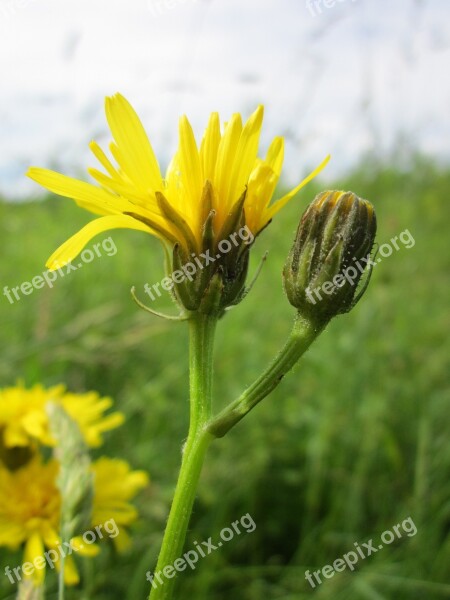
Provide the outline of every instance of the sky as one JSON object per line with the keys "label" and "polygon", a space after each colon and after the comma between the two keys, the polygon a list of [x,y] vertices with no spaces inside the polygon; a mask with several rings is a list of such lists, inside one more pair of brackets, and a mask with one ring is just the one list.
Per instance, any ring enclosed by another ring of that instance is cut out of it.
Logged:
{"label": "sky", "polygon": [[106,146],[110,139],[104,112],[104,98],[120,91],[138,111],[163,169],[177,146],[177,117],[187,113],[199,141],[210,113],[217,110],[225,121],[236,111],[247,117],[261,102],[266,107],[260,154],[264,154],[274,135],[286,136],[284,181],[292,185],[330,153],[333,157],[322,177],[331,183],[372,151],[385,158],[401,151],[421,151],[448,162],[450,155],[450,1],[444,0],[216,0],[0,0],[0,194],[10,198],[39,197],[41,189],[23,175],[29,165],[50,167],[70,175],[89,178],[85,170],[96,163],[87,148],[91,138]]}

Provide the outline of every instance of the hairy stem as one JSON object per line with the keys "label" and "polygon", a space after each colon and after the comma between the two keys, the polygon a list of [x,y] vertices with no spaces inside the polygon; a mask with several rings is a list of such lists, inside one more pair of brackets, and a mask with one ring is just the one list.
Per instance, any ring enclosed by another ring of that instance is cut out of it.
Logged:
{"label": "hairy stem", "polygon": [[211,414],[213,344],[217,318],[195,313],[190,320],[190,424],[188,437],[184,448],[181,467],[157,565],[154,573],[147,577],[151,583],[150,600],[170,600],[173,596],[177,572],[173,567],[174,563],[182,554],[187,530],[196,494],[197,486],[207,448],[213,437],[205,428]]}
{"label": "hairy stem", "polygon": [[256,381],[238,398],[212,419],[208,425],[207,429],[214,437],[222,437],[260,402],[276,388],[284,377],[293,367],[315,339],[321,332],[326,324],[319,327],[314,323],[297,315],[296,319],[289,337],[281,351]]}

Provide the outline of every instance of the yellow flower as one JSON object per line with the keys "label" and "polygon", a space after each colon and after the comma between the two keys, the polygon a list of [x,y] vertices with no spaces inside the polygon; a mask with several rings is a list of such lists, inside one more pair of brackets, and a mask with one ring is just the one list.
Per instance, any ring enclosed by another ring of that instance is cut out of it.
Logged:
{"label": "yellow flower", "polygon": [[66,392],[61,399],[61,404],[66,411],[78,424],[87,444],[92,447],[98,447],[103,443],[102,434],[123,424],[124,420],[124,414],[116,411],[105,416],[104,413],[112,406],[113,402],[111,398],[107,397],[100,398],[97,392],[92,391],[82,394],[77,394]]}
{"label": "yellow flower", "polygon": [[132,471],[126,462],[102,458],[92,465],[94,476],[94,497],[91,530],[71,540],[72,551],[62,542],[58,532],[59,526],[61,499],[56,483],[59,466],[55,460],[44,463],[37,456],[21,468],[11,472],[0,464],[0,545],[15,550],[24,544],[24,561],[22,566],[15,565],[5,571],[11,582],[16,582],[30,577],[36,585],[41,585],[45,576],[45,570],[49,565],[59,570],[61,552],[66,553],[64,574],[67,585],[76,585],[80,579],[73,558],[74,554],[93,556],[100,552],[96,542],[110,538],[114,540],[120,550],[128,543],[128,535],[124,528],[132,523],[138,514],[130,502],[140,489],[144,488],[148,483],[148,476],[143,471]]}
{"label": "yellow flower", "polygon": [[198,148],[189,120],[183,115],[179,124],[179,145],[164,178],[146,133],[135,111],[123,96],[117,94],[106,100],[106,115],[114,140],[109,147],[117,166],[112,163],[95,141],[89,146],[107,174],[91,168],[89,172],[100,186],[89,184],[46,169],[32,167],[27,172],[31,178],[54,193],[73,199],[80,206],[102,217],[87,225],[63,244],[48,260],[47,266],[53,270],[72,260],[95,235],[114,228],[127,228],[140,230],[155,235],[173,246],[178,243],[189,253],[201,251],[205,223],[209,215],[213,215],[212,225],[216,240],[227,218],[241,200],[243,204],[246,225],[255,237],[282,207],[308,182],[319,173],[328,161],[329,156],[305,179],[286,195],[271,204],[271,199],[280,176],[284,155],[284,139],[275,136],[264,159],[257,156],[264,108],[260,105],[243,126],[240,114],[234,114],[221,132],[219,114],[212,113],[201,143]]}
{"label": "yellow flower", "polygon": [[46,405],[48,401],[58,402],[78,424],[86,443],[93,448],[101,445],[103,433],[122,424],[124,419],[123,415],[118,412],[104,414],[112,404],[112,400],[108,398],[100,398],[97,392],[90,392],[83,394],[75,394],[65,391],[63,384],[46,389],[40,385],[36,385],[29,390],[20,384],[15,387],[0,389],[0,420],[1,446],[7,448],[27,447],[36,442],[51,446],[55,444],[50,433]]}
{"label": "yellow flower", "polygon": [[112,538],[118,550],[124,550],[129,544],[129,537],[125,529],[137,518],[137,511],[129,502],[139,491],[147,486],[149,481],[148,476],[144,471],[132,471],[126,461],[102,457],[93,464],[95,494],[94,498],[92,519],[93,525],[104,524],[113,519],[118,529],[118,535]]}
{"label": "yellow flower", "polygon": [[[15,471],[9,471],[0,464],[0,545],[14,550],[25,544],[22,565],[15,565],[6,572],[12,583],[31,578],[37,586],[43,583],[47,563],[44,554],[46,549],[54,551],[48,555],[55,558],[54,565],[59,567],[59,548],[62,544],[58,534],[60,505],[61,499],[55,483],[59,467],[55,460],[44,465],[37,456],[25,466]],[[68,585],[78,583],[78,575],[72,557],[68,555],[65,567],[65,580]]]}

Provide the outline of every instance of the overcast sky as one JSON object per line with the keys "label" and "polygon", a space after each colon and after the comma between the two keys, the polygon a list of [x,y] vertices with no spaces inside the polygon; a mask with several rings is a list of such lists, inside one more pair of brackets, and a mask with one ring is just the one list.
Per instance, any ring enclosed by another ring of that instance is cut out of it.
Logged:
{"label": "overcast sky", "polygon": [[92,163],[87,146],[92,137],[103,143],[109,140],[103,109],[104,97],[120,90],[138,110],[164,169],[176,145],[178,115],[187,113],[199,139],[211,111],[218,110],[224,120],[237,110],[247,115],[261,102],[266,108],[262,152],[274,135],[283,134],[287,137],[285,179],[291,184],[328,153],[333,155],[325,177],[330,181],[357,162],[365,152],[375,148],[381,155],[390,152],[399,138],[406,139],[411,147],[448,160],[450,156],[450,0],[338,0],[330,7],[308,5],[307,0],[105,0],[0,0],[0,191],[12,198],[38,193],[35,185],[22,176],[28,165],[51,166],[71,175],[79,175]]}

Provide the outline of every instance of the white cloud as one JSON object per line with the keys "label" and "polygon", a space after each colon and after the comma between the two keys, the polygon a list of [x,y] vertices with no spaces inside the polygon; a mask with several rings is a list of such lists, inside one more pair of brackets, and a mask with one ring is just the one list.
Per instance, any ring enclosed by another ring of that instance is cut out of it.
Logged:
{"label": "white cloud", "polygon": [[260,101],[267,106],[263,145],[280,132],[287,136],[286,177],[291,182],[331,150],[334,159],[327,171],[329,179],[339,174],[375,143],[387,152],[400,132],[409,133],[419,149],[446,156],[450,155],[450,83],[447,77],[450,42],[444,26],[450,15],[447,0],[430,2],[375,0],[337,0],[336,5],[313,17],[302,0],[137,0],[132,3],[115,0],[0,0],[0,189],[12,196],[31,193],[37,188],[21,176],[27,164],[56,165],[69,173],[89,165],[87,142],[94,136],[108,138],[103,111],[103,97],[119,90],[129,97],[140,113],[158,154],[166,161],[175,146],[178,114],[188,113],[199,136],[211,110],[219,110],[224,118],[236,111],[250,112]]}

